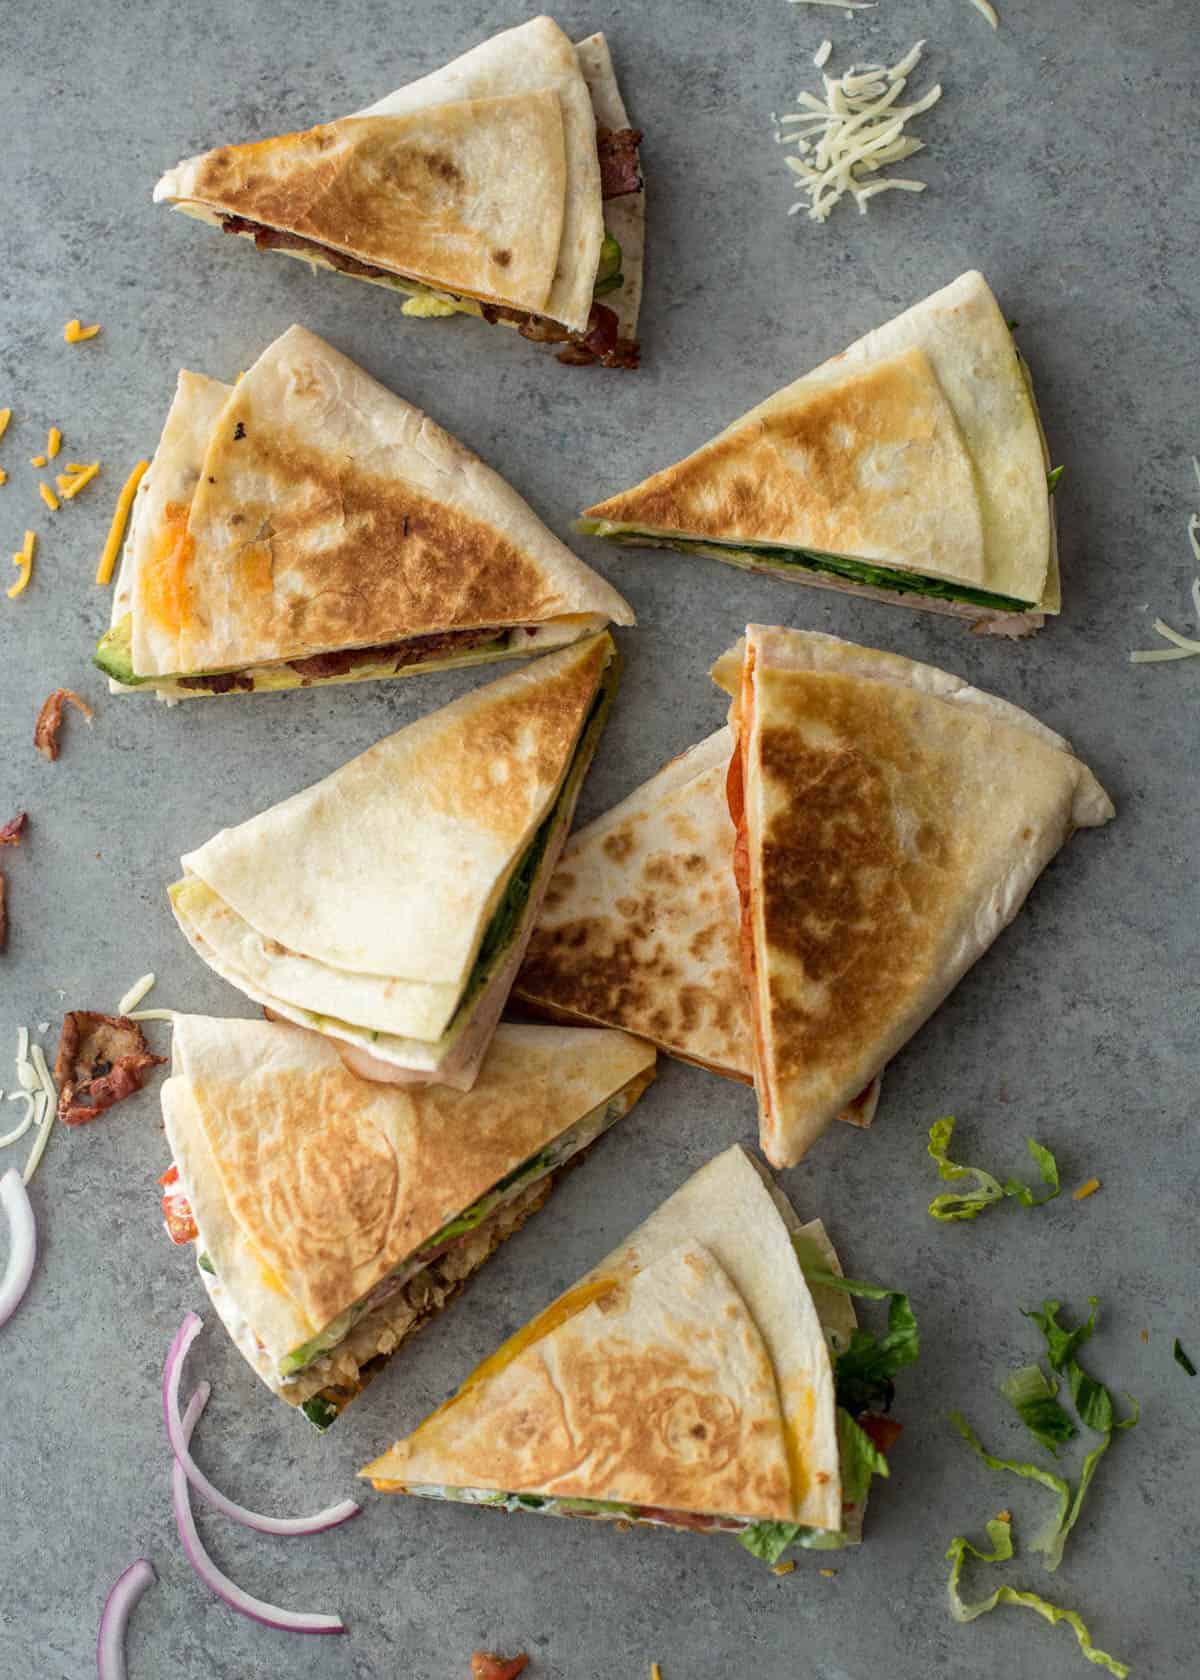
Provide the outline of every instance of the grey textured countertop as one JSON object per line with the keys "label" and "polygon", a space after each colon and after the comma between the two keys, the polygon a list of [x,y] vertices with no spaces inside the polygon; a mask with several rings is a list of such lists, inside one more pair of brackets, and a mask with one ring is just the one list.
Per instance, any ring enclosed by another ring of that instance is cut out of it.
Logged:
{"label": "grey textured countertop", "polygon": [[[1027,1451],[995,1388],[1037,1345],[1017,1310],[1050,1295],[1105,1304],[1092,1366],[1143,1401],[1143,1422],[1104,1462],[1061,1571],[1051,1580],[1028,1554],[1003,1574],[1082,1610],[1099,1642],[1151,1680],[1195,1674],[1200,1637],[1195,1508],[1199,1389],[1171,1359],[1175,1334],[1198,1356],[1197,743],[1200,663],[1131,668],[1156,613],[1188,629],[1198,306],[1195,98],[1200,57],[1194,0],[1004,0],[998,36],[963,0],[887,0],[859,15],[768,0],[621,0],[557,11],[574,35],[606,29],[634,119],[644,127],[651,211],[641,373],[570,372],[514,336],[469,323],[408,323],[389,294],[263,257],[150,204],[159,170],[203,146],[281,131],[352,110],[527,14],[511,1],[432,4],[62,2],[7,10],[0,36],[0,401],[16,413],[1,453],[0,559],[35,525],[42,545],[29,593],[0,607],[0,819],[28,806],[29,843],[5,855],[13,929],[0,969],[0,1085],[19,1023],[58,1022],[64,1006],[112,1007],[135,976],[157,970],[155,1003],[230,1015],[250,1009],[187,951],[163,894],[181,852],[307,782],[480,678],[468,674],[175,707],[108,695],[87,657],[108,609],[91,579],[120,479],[155,442],[179,365],[230,378],[293,320],[308,324],[480,451],[564,534],[575,510],[701,442],[745,407],[968,267],[982,267],[1020,330],[1062,482],[1064,615],[1032,642],[975,641],[954,623],[746,576],[705,561],[582,545],[637,606],[622,694],[583,797],[594,815],[723,717],[707,666],[750,618],[818,627],[958,670],[1067,733],[1116,798],[1118,821],[1074,840],[1037,886],[1025,911],[888,1072],[880,1118],[866,1136],[838,1126],[784,1182],[799,1210],[825,1216],[850,1271],[911,1290],[925,1345],[896,1402],[906,1428],[859,1552],[800,1560],[780,1579],[730,1541],[514,1518],[373,1496],[353,1526],[311,1541],[262,1539],[202,1513],[198,1521],[219,1562],[247,1588],[291,1606],[343,1610],[349,1638],[307,1641],[257,1628],[206,1595],[182,1557],[171,1515],[157,1378],[171,1332],[200,1295],[189,1259],[163,1240],[154,1180],[168,1163],[153,1092],[52,1143],[32,1191],[43,1244],[31,1293],[0,1339],[0,1672],[9,1680],[87,1675],[104,1591],[139,1551],[160,1571],[129,1634],[130,1675],[190,1680],[281,1675],[462,1680],[475,1646],[530,1650],[538,1680],[643,1680],[656,1657],[667,1680],[851,1680],[1083,1674],[1070,1633],[1008,1609],[963,1630],[946,1616],[943,1551],[1005,1505],[1030,1539],[1047,1496],[984,1471],[945,1422],[962,1405],[995,1451]],[[218,1329],[195,1356],[216,1391],[202,1430],[204,1464],[225,1489],[275,1511],[314,1508],[346,1493],[356,1468],[442,1399],[479,1357],[601,1255],[714,1151],[755,1134],[750,1092],[667,1061],[651,1094],[325,1439],[269,1398]],[[768,116],[817,78],[808,59],[825,33],[847,61],[898,56],[921,36],[946,97],[923,123],[925,196],[883,198],[863,221],[845,205],[825,229],[785,215],[792,191]],[[1011,1203],[974,1225],[935,1226],[925,1128],[952,1110],[966,1158],[1020,1171],[1029,1130],[1057,1150],[1068,1188],[1098,1174],[1101,1193],[1028,1214]],[[101,482],[56,516],[41,512],[28,464],[56,422],[72,460],[104,459]],[[30,745],[36,707],[55,684],[76,685],[98,705],[92,733],[68,716],[62,760],[49,766]],[[74,315],[104,323],[95,343],[67,348],[61,325]]]}

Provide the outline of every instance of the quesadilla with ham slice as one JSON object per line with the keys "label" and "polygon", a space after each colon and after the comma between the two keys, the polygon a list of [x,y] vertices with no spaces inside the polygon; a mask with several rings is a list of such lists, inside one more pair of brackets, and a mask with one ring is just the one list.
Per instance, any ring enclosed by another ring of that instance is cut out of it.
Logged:
{"label": "quesadilla with ham slice", "polygon": [[975,629],[1011,636],[1027,634],[1061,609],[1050,465],[1029,375],[1001,310],[982,275],[971,271],[749,411],[685,459],[585,510],[577,529],[616,543],[677,549],[785,578],[966,618]]}
{"label": "quesadilla with ham slice", "polygon": [[934,667],[813,632],[754,626],[714,667],[713,679],[733,697],[730,716],[738,743],[730,764],[729,806],[738,833],[733,857],[745,924],[762,1148],[775,1166],[794,1166],[852,1096],[877,1076],[1017,913],[1041,871],[1077,828],[1104,825],[1115,813],[1110,799],[1066,741],[1023,710]]}
{"label": "quesadilla with ham slice", "polygon": [[893,1373],[917,1357],[917,1328],[904,1296],[894,1295],[886,1345],[856,1328],[850,1297],[888,1292],[846,1282],[820,1220],[804,1227],[783,1195],[744,1150],[735,1147],[706,1165],[605,1260],[482,1363],[447,1402],[362,1472],[379,1490],[535,1513],[735,1534],[749,1551],[774,1563],[790,1544],[826,1549],[857,1541],[871,1473],[889,1473],[879,1441],[893,1442],[900,1429],[881,1413],[890,1405]]}
{"label": "quesadilla with ham slice", "polygon": [[182,859],[184,876],[170,888],[171,909],[193,948],[210,967],[274,1014],[329,1037],[347,1063],[368,1079],[471,1088],[504,1006],[611,704],[617,677],[616,650],[607,634],[546,657],[403,728],[306,790],[214,838]]}
{"label": "quesadilla with ham slice", "polygon": [[542,16],[488,39],[447,65],[355,114],[296,133],[218,148],[180,163],[160,178],[153,197],[256,244],[397,291],[404,297],[403,314],[421,318],[466,314],[516,327],[523,337],[561,347],[558,359],[568,364],[636,368],[645,215],[638,131],[630,127],[603,33],[574,44],[551,18]]}
{"label": "quesadilla with ham slice", "polygon": [[162,1108],[173,1164],[163,1176],[165,1224],[172,1242],[193,1245],[203,1284],[240,1351],[269,1387],[324,1429],[380,1370],[397,1347],[447,1302],[498,1246],[544,1203],[557,1175],[636,1102],[654,1076],[654,1049],[621,1033],[501,1025],[471,1094],[439,1088],[409,1091],[362,1081],[344,1067],[328,1040],[287,1024],[176,1015],[172,1074],[162,1088]]}
{"label": "quesadilla with ham slice", "polygon": [[554,537],[509,485],[418,409],[391,393],[317,336],[296,325],[274,342],[234,386],[183,371],[150,471],[139,489],[108,630],[95,659],[119,688],[149,688],[163,699],[277,690],[390,676],[525,656],[581,640],[612,622],[631,624],[634,615],[621,597]]}

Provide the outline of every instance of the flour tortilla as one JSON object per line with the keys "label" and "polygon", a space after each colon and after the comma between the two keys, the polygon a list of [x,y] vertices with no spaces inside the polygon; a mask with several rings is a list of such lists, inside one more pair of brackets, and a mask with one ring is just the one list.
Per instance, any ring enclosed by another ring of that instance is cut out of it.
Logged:
{"label": "flour tortilla", "polygon": [[[496,250],[520,251],[522,265],[535,250],[540,258],[548,222],[558,241],[548,289],[539,304],[519,303],[576,331],[586,328],[603,234],[600,176],[591,99],[570,40],[550,17],[541,17],[489,39],[442,68],[402,88],[340,123],[256,145],[224,148],[184,162],[161,178],[153,196],[215,223],[224,212],[256,218],[253,203],[263,146],[281,149],[277,175],[285,180],[289,155],[302,179],[301,203],[319,211],[322,200],[308,188],[315,138],[333,132],[335,153],[356,122],[374,123],[373,134],[385,135],[398,118],[450,123],[462,135],[454,149],[440,138],[433,152],[477,185],[475,199],[489,205],[499,194],[519,223],[520,239],[488,244],[474,284],[457,287],[469,295],[505,300],[487,286],[508,271],[491,260]],[[558,108],[562,174],[556,198],[543,151],[535,169],[521,151],[505,148],[503,124],[497,124],[467,170],[460,147],[469,143],[472,116],[487,102],[502,99],[554,99]],[[351,196],[352,224],[341,237],[321,239],[347,254],[408,275],[405,217],[396,217],[395,242],[370,256],[361,247],[388,195],[375,196],[373,168],[359,171],[361,192]],[[453,273],[462,267],[456,241],[431,239],[422,254],[429,266],[421,277],[455,291]],[[427,169],[423,197],[437,210],[453,183]],[[444,261],[448,272],[439,276],[432,265]]]}
{"label": "flour tortilla", "polygon": [[[645,187],[638,192],[603,201],[604,225],[621,246],[623,285],[605,296],[603,302],[617,313],[620,336],[636,340],[644,280],[645,218]],[[616,133],[631,126],[604,33],[598,33],[576,44],[576,54],[592,100],[596,124]]]}
{"label": "flour tortilla", "polygon": [[853,1093],[860,1090],[922,1025],[1017,912],[1042,869],[1076,828],[1104,824],[1115,813],[1101,786],[1063,740],[1018,708],[931,667],[810,632],[750,626],[743,645],[718,663],[714,678],[734,696],[731,718],[742,742],[756,982],[753,1000],[765,1049],[756,1071],[763,1152],[778,1166],[794,1165]]}
{"label": "flour tortilla", "polygon": [[238,984],[244,966],[251,996],[257,986],[322,1018],[332,1002],[359,1026],[436,1042],[457,1011],[486,928],[515,868],[572,771],[576,789],[583,770],[573,762],[577,743],[615,653],[610,637],[601,635],[483,687],[392,735],[313,786],[184,856],[184,880],[172,890],[173,909],[201,954]]}
{"label": "flour tortilla", "polygon": [[315,335],[296,325],[273,342],[235,387],[183,374],[140,504],[131,558],[134,671],[144,677],[241,668],[450,630],[558,623],[567,637],[634,616],[622,598],[557,540],[508,484],[419,410],[392,393]]}
{"label": "flour tortilla", "polygon": [[[457,1397],[361,1473],[387,1488],[442,1485],[602,1499],[711,1515],[768,1517],[837,1530],[841,1520],[841,1493],[832,1366],[822,1329],[772,1188],[744,1151],[736,1147],[707,1164],[600,1265],[464,1384]],[[731,1422],[752,1385],[744,1385],[736,1402],[720,1371],[737,1370],[747,1351],[747,1326],[753,1324],[774,1380],[774,1408],[760,1413],[762,1435],[771,1445],[769,1468],[751,1452],[745,1433],[727,1440],[733,1463],[695,1457],[687,1431],[662,1428],[661,1421]],[[540,1425],[528,1443],[503,1426],[527,1411]],[[543,1406],[551,1381],[567,1394],[563,1416],[557,1420]]]}
{"label": "flour tortilla", "polygon": [[[982,275],[971,271],[757,406],[693,454],[635,487],[588,508],[583,517],[619,541],[697,539],[721,559],[719,543],[807,549],[917,572],[1026,602],[1033,611],[1057,611],[1058,600],[1044,447],[1035,403],[1005,320]],[[795,566],[788,574],[810,583],[815,575]],[[978,616],[982,609],[945,603]]]}
{"label": "flour tortilla", "polygon": [[627,1087],[641,1089],[653,1074],[654,1050],[620,1033],[506,1025],[499,1029],[475,1090],[467,1096],[437,1087],[413,1092],[365,1083],[346,1071],[332,1046],[320,1036],[277,1023],[176,1016],[172,1075],[162,1089],[168,1137],[207,1253],[222,1286],[274,1365],[328,1327],[503,1179]]}

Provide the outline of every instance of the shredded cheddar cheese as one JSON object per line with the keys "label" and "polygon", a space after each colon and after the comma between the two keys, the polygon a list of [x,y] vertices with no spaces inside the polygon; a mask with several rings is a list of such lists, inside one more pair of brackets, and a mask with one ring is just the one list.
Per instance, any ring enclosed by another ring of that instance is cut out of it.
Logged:
{"label": "shredded cheddar cheese", "polygon": [[22,550],[13,555],[13,563],[21,570],[17,580],[6,592],[11,600],[25,591],[31,577],[36,539],[35,532],[26,530]]}
{"label": "shredded cheddar cheese", "polygon": [[38,488],[42,499],[50,511],[58,511],[60,505],[57,497],[49,485],[44,482],[39,482]]}
{"label": "shredded cheddar cheese", "polygon": [[774,1575],[782,1577],[794,1572],[796,1565],[793,1559],[775,1565],[771,1568]]}
{"label": "shredded cheddar cheese", "polygon": [[73,499],[98,473],[100,469],[100,462],[96,461],[76,471],[68,480],[65,485],[61,476],[57,480],[61,494],[66,499]]}
{"label": "shredded cheddar cheese", "polygon": [[1073,1192],[1073,1200],[1080,1201],[1089,1197],[1098,1191],[1101,1186],[1101,1181],[1096,1177],[1091,1177]]}
{"label": "shredded cheddar cheese", "polygon": [[7,474],[4,469],[0,469],[0,485],[7,483]]}
{"label": "shredded cheddar cheese", "polygon": [[47,459],[54,459],[58,454],[61,448],[62,436],[61,430],[53,425],[49,430],[46,452]]}
{"label": "shredded cheddar cheese", "polygon": [[66,472],[73,473],[85,470],[87,463],[71,462],[66,462]]}
{"label": "shredded cheddar cheese", "polygon": [[127,479],[119,495],[110,528],[98,567],[95,580],[98,585],[107,585],[111,580],[116,560],[123,538],[134,496],[143,476],[151,464],[144,459],[139,461]]}
{"label": "shredded cheddar cheese", "polygon": [[823,1577],[832,1579],[836,1577],[837,1573],[835,1569],[825,1568],[818,1571]]}
{"label": "shredded cheddar cheese", "polygon": [[43,468],[46,464],[46,458],[44,454],[39,454],[30,458],[30,465],[36,468]]}
{"label": "shredded cheddar cheese", "polygon": [[101,330],[99,323],[83,328],[79,319],[75,317],[65,325],[63,334],[65,342],[72,344],[83,342],[95,337]]}
{"label": "shredded cheddar cheese", "polygon": [[0,408],[0,438],[2,438],[8,426],[11,419],[11,407]]}
{"label": "shredded cheddar cheese", "polygon": [[657,1661],[652,1661],[650,1669],[651,1680],[662,1680],[661,1668]]}

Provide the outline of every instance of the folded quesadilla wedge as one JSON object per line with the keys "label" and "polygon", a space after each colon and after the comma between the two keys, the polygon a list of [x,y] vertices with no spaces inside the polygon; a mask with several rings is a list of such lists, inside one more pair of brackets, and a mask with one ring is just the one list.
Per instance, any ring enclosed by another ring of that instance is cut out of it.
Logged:
{"label": "folded quesadilla wedge", "polygon": [[[732,864],[735,834],[725,793],[734,735],[726,726],[676,758],[621,803],[570,838],[550,883],[512,995],[551,1020],[618,1027],[646,1038],[671,1055],[750,1085],[754,1077],[751,1006],[740,953],[741,913]],[[877,1079],[842,1112],[842,1118],[859,1125],[870,1124],[878,1099]]]}
{"label": "folded quesadilla wedge", "polygon": [[195,950],[215,971],[276,1015],[331,1037],[347,1062],[368,1079],[471,1087],[502,1011],[611,703],[617,676],[616,650],[607,634],[545,658],[405,727],[308,789],[213,839],[182,859],[185,874],[169,891],[175,917]]}
{"label": "folded quesadilla wedge", "polygon": [[998,305],[981,274],[970,272],[760,404],[687,458],[585,511],[577,529],[619,543],[692,551],[777,576],[967,618],[976,629],[1007,635],[1024,635],[1061,608],[1048,456],[1029,377]]}
{"label": "folded quesadilla wedge", "polygon": [[[412,1433],[361,1471],[378,1489],[518,1510],[738,1534],[752,1551],[775,1558],[788,1543],[833,1547],[856,1539],[867,1488],[857,1459],[871,1424],[862,1391],[854,1403],[862,1421],[839,1409],[838,1359],[849,1350],[855,1315],[838,1287],[841,1272],[820,1222],[804,1228],[784,1197],[744,1151],[736,1146],[705,1166],[606,1260],[482,1363],[455,1394]],[[818,1277],[832,1279],[818,1294],[834,1303],[828,1325],[804,1272],[815,1257]]]}
{"label": "folded quesadilla wedge", "polygon": [[559,359],[572,365],[638,366],[636,327],[641,287],[644,212],[638,131],[630,128],[604,37],[598,33],[575,46],[551,18],[542,16],[485,41],[444,67],[353,115],[300,132],[209,151],[178,164],[159,180],[153,198],[270,249],[398,291],[405,297],[404,314],[424,318],[468,314],[515,327],[527,338],[563,346]]}
{"label": "folded quesadilla wedge", "polygon": [[364,1082],[344,1067],[328,1040],[285,1024],[179,1015],[175,1018],[172,1074],[162,1089],[162,1107],[173,1163],[163,1180],[166,1227],[174,1242],[194,1244],[202,1281],[238,1348],[267,1385],[323,1428],[364,1388],[403,1340],[444,1305],[499,1244],[543,1204],[557,1175],[634,1104],[654,1076],[654,1049],[621,1033],[501,1025],[472,1093],[435,1089],[406,1090]]}
{"label": "folded quesadilla wedge", "polygon": [[613,622],[633,623],[632,611],[617,593],[559,542],[505,481],[418,409],[390,392],[317,336],[296,325],[274,342],[234,386],[183,371],[150,471],[139,488],[108,631],[95,659],[120,688],[150,688],[162,699],[313,686],[520,657],[577,641]]}
{"label": "folded quesadilla wedge", "polygon": [[717,662],[713,678],[729,693],[738,749],[731,761],[728,803],[738,834],[733,855],[745,922],[762,1148],[776,1166],[794,1166],[854,1092],[880,1073],[1017,913],[1041,871],[1077,828],[1104,825],[1115,813],[1108,796],[1065,740],[1017,707],[930,666],[812,632],[750,625],[744,641]]}

